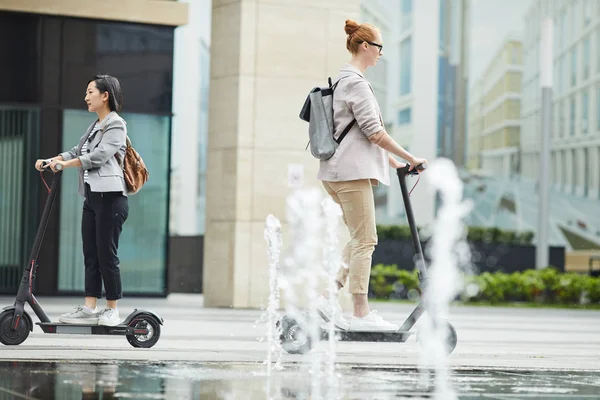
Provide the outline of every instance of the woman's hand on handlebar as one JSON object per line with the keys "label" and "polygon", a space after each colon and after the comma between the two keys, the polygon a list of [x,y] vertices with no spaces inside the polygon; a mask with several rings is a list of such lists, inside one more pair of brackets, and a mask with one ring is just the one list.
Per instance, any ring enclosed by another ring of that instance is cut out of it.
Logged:
{"label": "woman's hand on handlebar", "polygon": [[389,160],[390,166],[394,169],[400,169],[405,167],[406,165],[406,164],[399,161],[392,157],[391,156]]}
{"label": "woman's hand on handlebar", "polygon": [[[55,167],[56,163],[64,163],[62,156],[58,156],[48,159],[38,159],[35,164],[35,166],[36,170],[41,171],[47,170],[49,168],[56,172]],[[63,168],[64,170],[64,164],[63,166],[62,164]],[[47,162],[50,161],[50,163]]]}
{"label": "woman's hand on handlebar", "polygon": [[43,171],[44,169],[42,167],[43,163],[47,160],[43,159],[38,159],[35,164],[35,169],[39,171]]}
{"label": "woman's hand on handlebar", "polygon": [[55,159],[49,164],[50,169],[54,172],[59,172],[57,171],[61,170],[65,169],[66,166],[65,165],[66,162],[61,160]]}
{"label": "woman's hand on handlebar", "polygon": [[[423,158],[418,158],[414,157],[409,163],[410,163],[409,171],[411,171],[421,164],[426,163],[427,163],[427,160]],[[422,171],[417,170],[417,172],[419,172],[420,173]]]}

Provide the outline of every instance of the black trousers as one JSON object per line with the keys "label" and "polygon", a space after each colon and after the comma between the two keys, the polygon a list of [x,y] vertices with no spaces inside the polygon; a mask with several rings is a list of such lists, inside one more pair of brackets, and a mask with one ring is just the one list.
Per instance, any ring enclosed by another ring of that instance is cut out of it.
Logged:
{"label": "black trousers", "polygon": [[118,254],[118,246],[122,227],[128,216],[128,198],[120,192],[91,192],[89,185],[85,184],[85,199],[83,207],[82,226],[82,235],[85,271],[85,296],[101,298],[103,282],[107,300],[117,300],[122,298],[122,288]]}

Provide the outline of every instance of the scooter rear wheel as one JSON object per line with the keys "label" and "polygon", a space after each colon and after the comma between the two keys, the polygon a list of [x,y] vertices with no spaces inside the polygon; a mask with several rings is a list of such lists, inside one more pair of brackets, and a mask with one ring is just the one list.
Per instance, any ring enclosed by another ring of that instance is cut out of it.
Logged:
{"label": "scooter rear wheel", "polygon": [[154,317],[143,315],[135,318],[129,325],[137,329],[142,329],[147,330],[148,334],[131,335],[127,335],[126,338],[131,345],[136,348],[151,348],[158,342],[161,332],[160,324]]}
{"label": "scooter rear wheel", "polygon": [[24,342],[28,337],[31,328],[26,318],[19,318],[16,329],[12,330],[12,323],[14,311],[5,311],[0,314],[0,342],[5,345],[18,345]]}
{"label": "scooter rear wheel", "polygon": [[312,340],[307,330],[302,328],[299,322],[296,321],[293,317],[286,315],[281,321],[281,331],[280,342],[283,349],[290,354],[307,354],[312,348]]}

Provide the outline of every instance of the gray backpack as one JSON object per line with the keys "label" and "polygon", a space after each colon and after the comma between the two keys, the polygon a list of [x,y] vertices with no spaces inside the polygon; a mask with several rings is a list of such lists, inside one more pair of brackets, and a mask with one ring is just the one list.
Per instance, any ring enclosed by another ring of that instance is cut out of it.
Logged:
{"label": "gray backpack", "polygon": [[324,88],[318,87],[313,88],[307,97],[299,115],[302,120],[309,122],[309,141],[307,148],[310,146],[311,154],[316,158],[320,160],[327,160],[333,156],[338,146],[350,130],[356,121],[354,120],[346,127],[338,139],[334,139],[333,116],[333,95],[339,81],[346,77],[342,77],[336,83],[332,85],[332,79],[328,78],[329,86]]}

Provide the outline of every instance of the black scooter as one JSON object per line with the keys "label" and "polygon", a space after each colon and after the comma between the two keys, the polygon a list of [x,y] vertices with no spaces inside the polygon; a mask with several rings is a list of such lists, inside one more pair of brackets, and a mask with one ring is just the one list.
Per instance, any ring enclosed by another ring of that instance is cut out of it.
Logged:
{"label": "black scooter", "polygon": [[[28,262],[25,267],[14,305],[5,307],[0,314],[0,342],[6,345],[19,345],[26,340],[33,329],[33,322],[30,316],[24,309],[26,303],[28,303],[41,322],[35,323],[40,326],[44,333],[60,334],[121,335],[125,335],[129,343],[135,348],[151,348],[159,341],[163,319],[153,312],[145,310],[136,309],[118,325],[112,327],[95,325],[79,325],[51,322],[32,292],[33,284],[37,268],[37,259],[45,231],[63,172],[59,170],[53,174],[53,178],[47,199]],[[50,160],[45,160],[41,167],[48,171]]]}
{"label": "black scooter", "polygon": [[[425,311],[423,303],[421,301],[397,331],[387,332],[352,331],[335,328],[335,334],[338,340],[343,341],[368,342],[392,342],[405,343],[413,333],[409,332]],[[415,262],[418,272],[419,281],[421,290],[425,288],[428,278],[428,274],[410,200],[406,182],[406,177],[410,175],[418,175],[418,171],[426,170],[427,164],[421,164],[409,172],[409,165],[396,170],[399,181],[407,218],[415,251]],[[311,318],[303,318],[302,322],[289,315],[285,315],[277,324],[281,329],[280,342],[284,350],[291,354],[305,354],[313,348],[313,340],[306,325]],[[449,322],[445,321],[435,321],[436,323],[445,324],[446,340],[445,350],[448,355],[454,350],[457,344],[457,332]],[[328,340],[328,330],[320,328],[319,340]],[[318,312],[325,322],[329,322],[327,316]],[[423,345],[422,341],[417,333],[417,341]]]}

